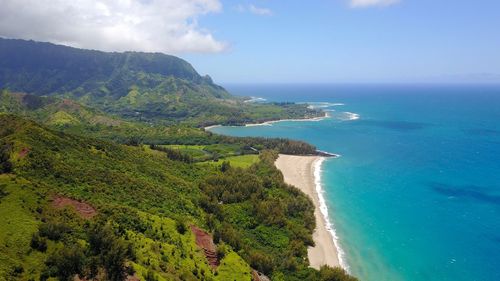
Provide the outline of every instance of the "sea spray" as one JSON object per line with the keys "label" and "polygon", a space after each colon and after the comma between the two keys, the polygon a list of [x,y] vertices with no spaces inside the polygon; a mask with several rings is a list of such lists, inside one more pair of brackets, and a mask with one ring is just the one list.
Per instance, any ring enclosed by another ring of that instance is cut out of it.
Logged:
{"label": "sea spray", "polygon": [[345,253],[340,246],[339,241],[334,225],[331,221],[328,212],[328,208],[324,196],[324,191],[322,186],[321,177],[321,169],[322,165],[326,159],[325,157],[319,157],[314,163],[314,182],[317,195],[318,195],[319,207],[324,219],[326,225],[325,226],[331,235],[338,254],[338,259],[341,267],[348,271],[349,271],[349,267],[345,260]]}
{"label": "sea spray", "polygon": [[360,115],[356,113],[349,112],[345,112],[343,113],[347,115],[346,121],[347,119],[347,121],[358,120],[360,117]]}

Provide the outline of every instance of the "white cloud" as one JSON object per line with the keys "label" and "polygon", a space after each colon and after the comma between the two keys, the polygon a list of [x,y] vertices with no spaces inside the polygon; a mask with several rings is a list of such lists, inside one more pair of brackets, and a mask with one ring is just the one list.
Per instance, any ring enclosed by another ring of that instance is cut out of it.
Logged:
{"label": "white cloud", "polygon": [[270,16],[274,13],[269,9],[265,8],[257,7],[253,5],[250,5],[249,7],[249,11],[254,14],[259,15]]}
{"label": "white cloud", "polygon": [[236,10],[239,12],[249,12],[256,15],[265,16],[269,16],[273,15],[273,13],[271,9],[260,7],[254,6],[256,5],[251,4],[247,6],[243,5],[239,4],[241,5],[236,6]]}
{"label": "white cloud", "polygon": [[110,51],[124,51],[128,50],[173,53],[198,52],[221,52],[226,48],[226,44],[214,38],[211,32],[199,26],[196,19],[202,15],[222,11],[222,5],[219,0],[70,0],[0,0],[0,36],[12,38],[30,39],[71,45],[76,47],[96,49]]}
{"label": "white cloud", "polygon": [[373,6],[387,6],[395,4],[399,2],[399,0],[350,0],[350,3],[351,7],[355,8],[359,8]]}

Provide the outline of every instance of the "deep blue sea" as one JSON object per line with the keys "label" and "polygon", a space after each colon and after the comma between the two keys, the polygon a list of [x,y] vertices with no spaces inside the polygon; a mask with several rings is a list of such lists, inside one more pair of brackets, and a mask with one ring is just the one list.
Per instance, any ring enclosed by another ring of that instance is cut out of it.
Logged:
{"label": "deep blue sea", "polygon": [[423,281],[436,280],[447,281],[500,280],[500,86],[460,85],[316,85],[227,85],[228,90],[234,94],[264,98],[270,101],[310,102],[328,111],[331,117],[318,122],[279,122],[268,126],[215,128],[213,132],[238,136],[260,136],[285,137],[307,141],[326,151],[341,154],[340,158],[326,160],[322,167],[322,181],[331,221],[334,225],[350,272],[362,280],[371,281],[398,280]]}

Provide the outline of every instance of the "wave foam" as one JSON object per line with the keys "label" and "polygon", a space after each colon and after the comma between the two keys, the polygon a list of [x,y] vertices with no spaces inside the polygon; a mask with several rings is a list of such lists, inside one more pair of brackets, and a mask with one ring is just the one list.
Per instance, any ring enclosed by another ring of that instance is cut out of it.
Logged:
{"label": "wave foam", "polygon": [[267,99],[259,97],[250,97],[250,99],[243,101],[246,103],[256,103],[263,102],[267,101]]}
{"label": "wave foam", "polygon": [[346,119],[347,117],[347,120],[358,120],[360,117],[360,115],[356,113],[349,112],[345,112],[343,113],[347,115]]}
{"label": "wave foam", "polygon": [[326,228],[330,233],[338,253],[338,259],[341,267],[348,271],[349,271],[349,267],[345,259],[345,253],[339,244],[339,239],[336,232],[334,225],[331,221],[328,214],[328,208],[326,204],[326,201],[324,197],[324,192],[323,187],[321,181],[321,169],[322,165],[326,158],[320,157],[314,164],[314,181],[316,190],[319,200],[320,210],[324,218],[326,224]]}
{"label": "wave foam", "polygon": [[337,106],[342,106],[346,104],[342,103],[338,103],[322,102],[321,102],[310,102],[306,103],[309,104],[309,108],[314,109],[321,108],[325,108]]}

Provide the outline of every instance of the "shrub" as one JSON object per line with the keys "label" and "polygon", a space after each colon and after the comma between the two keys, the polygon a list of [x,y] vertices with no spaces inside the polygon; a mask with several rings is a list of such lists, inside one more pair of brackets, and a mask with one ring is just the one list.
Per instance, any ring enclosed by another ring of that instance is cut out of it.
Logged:
{"label": "shrub", "polygon": [[349,275],[345,270],[339,267],[337,267],[333,268],[325,265],[321,267],[319,273],[319,280],[322,281],[357,281],[358,279]]}
{"label": "shrub", "polygon": [[72,246],[67,246],[58,251],[55,252],[47,259],[46,264],[48,268],[48,275],[52,277],[58,277],[61,281],[72,280],[76,274],[82,274],[85,262],[85,257],[84,252],[82,248],[76,244]]}
{"label": "shrub", "polygon": [[71,230],[68,226],[62,223],[54,222],[46,222],[41,225],[39,229],[39,235],[42,237],[46,237],[51,240],[55,241],[59,241],[65,234],[70,232]]}
{"label": "shrub", "polygon": [[155,274],[152,270],[148,270],[146,275],[145,277],[145,281],[158,281],[158,279]]}
{"label": "shrub", "polygon": [[9,152],[11,148],[10,145],[3,145],[0,149],[0,174],[3,173],[9,173],[11,172],[13,167],[11,161],[10,163],[10,159]]}
{"label": "shrub", "polygon": [[231,167],[230,162],[228,161],[224,161],[221,166],[220,170],[222,171],[220,172],[224,172],[228,171]]}
{"label": "shrub", "polygon": [[177,219],[176,222],[176,228],[178,233],[182,235],[184,235],[186,233],[187,229],[185,223],[183,222],[179,219]]}
{"label": "shrub", "polygon": [[123,239],[117,237],[110,225],[105,225],[104,227],[96,226],[91,229],[89,235],[89,245],[90,255],[94,256],[93,263],[93,268],[103,267],[106,272],[107,280],[116,281],[124,280],[127,272],[127,268],[125,264],[127,258],[131,256],[132,254],[128,245]]}
{"label": "shrub", "polygon": [[47,249],[47,240],[45,237],[41,237],[39,233],[34,233],[36,234],[33,234],[30,244],[31,248],[32,248],[41,252],[45,252]]}

